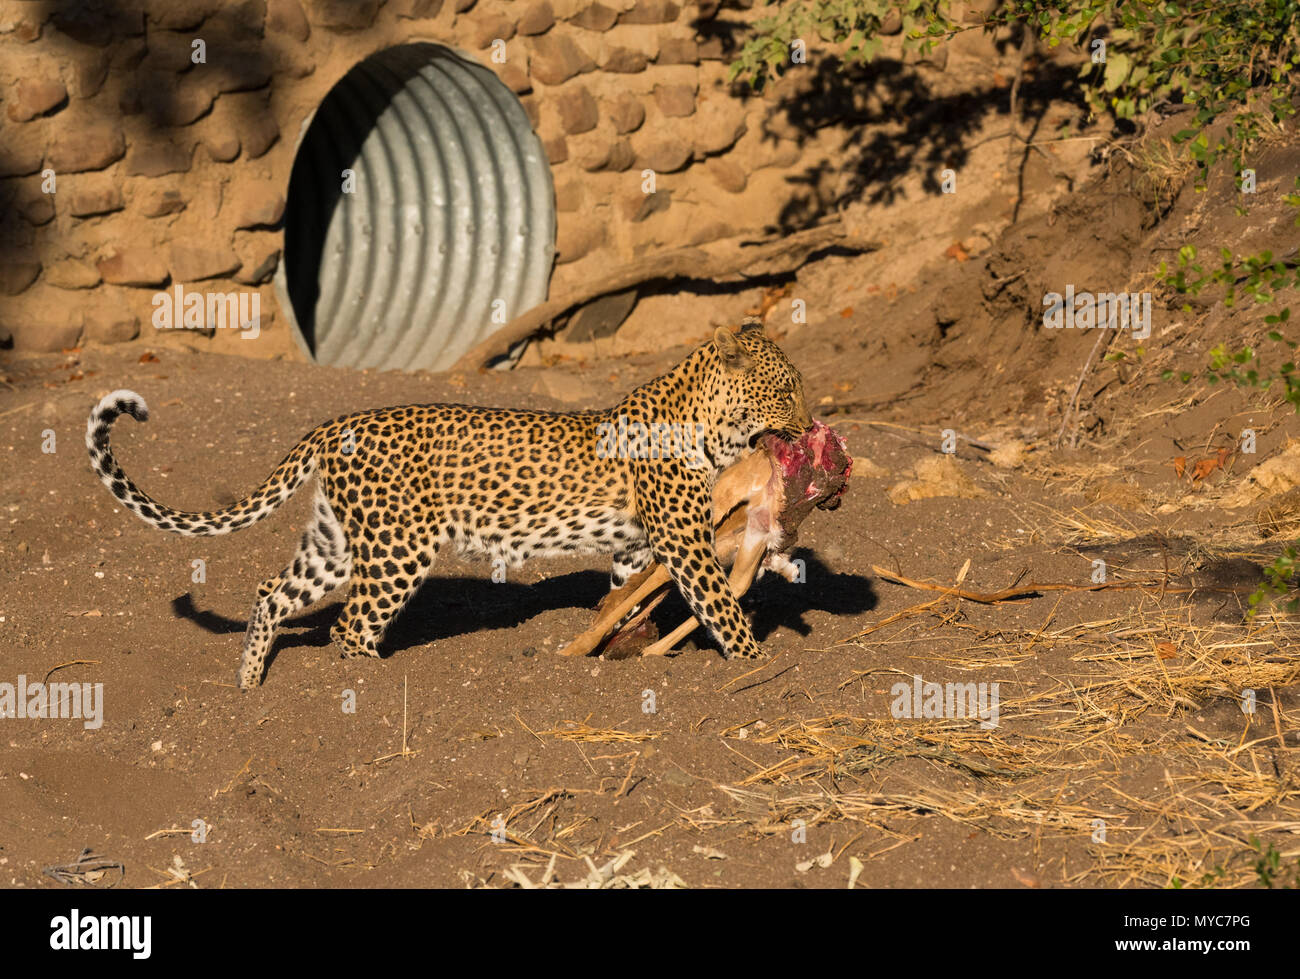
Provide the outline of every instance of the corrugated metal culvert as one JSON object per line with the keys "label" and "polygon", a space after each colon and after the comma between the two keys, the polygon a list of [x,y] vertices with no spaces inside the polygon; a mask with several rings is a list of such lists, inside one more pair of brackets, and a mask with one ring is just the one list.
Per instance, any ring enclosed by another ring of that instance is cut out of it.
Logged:
{"label": "corrugated metal culvert", "polygon": [[545,300],[554,254],[555,224],[553,183],[545,153],[518,98],[486,68],[441,45],[421,43],[387,49],[356,65],[325,97],[300,144],[291,176],[285,222],[284,281],[302,343],[316,362],[357,367],[441,369],[507,320]]}

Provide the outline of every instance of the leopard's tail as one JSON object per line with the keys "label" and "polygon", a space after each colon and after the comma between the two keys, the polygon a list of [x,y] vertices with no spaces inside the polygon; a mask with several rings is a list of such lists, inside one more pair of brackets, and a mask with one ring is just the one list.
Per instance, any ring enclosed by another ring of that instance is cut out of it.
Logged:
{"label": "leopard's tail", "polygon": [[138,488],[125,474],[112,453],[109,442],[110,427],[121,414],[129,414],[141,423],[148,419],[148,408],[140,395],[128,390],[117,390],[104,397],[91,411],[87,425],[86,444],[92,468],[113,495],[128,509],[153,527],[188,536],[218,536],[244,528],[265,518],[282,504],[314,474],[317,464],[315,440],[310,436],[299,442],[254,492],[240,501],[216,511],[187,512],[158,503]]}

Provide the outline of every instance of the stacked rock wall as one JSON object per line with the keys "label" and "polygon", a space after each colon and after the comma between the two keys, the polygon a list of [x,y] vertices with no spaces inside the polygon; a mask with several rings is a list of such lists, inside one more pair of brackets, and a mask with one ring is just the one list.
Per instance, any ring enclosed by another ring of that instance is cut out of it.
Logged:
{"label": "stacked rock wall", "polygon": [[[725,79],[730,36],[718,23],[717,4],[684,7],[672,0],[4,0],[0,9],[0,341],[19,350],[54,350],[84,341],[161,340],[151,324],[153,296],[178,284],[213,291],[254,290],[260,293],[262,342],[241,345],[232,331],[215,331],[205,342],[213,351],[299,356],[272,281],[283,251],[283,216],[295,151],[306,123],[325,95],[355,64],[385,47],[429,40],[467,52],[492,69],[521,100],[552,164],[557,215],[556,264],[549,289],[553,296],[644,251],[703,242],[772,225],[802,188],[792,175],[805,172],[806,141],[772,131],[771,102],[738,96]],[[656,193],[645,193],[643,171],[655,171]],[[744,2],[724,15],[748,18]]]}

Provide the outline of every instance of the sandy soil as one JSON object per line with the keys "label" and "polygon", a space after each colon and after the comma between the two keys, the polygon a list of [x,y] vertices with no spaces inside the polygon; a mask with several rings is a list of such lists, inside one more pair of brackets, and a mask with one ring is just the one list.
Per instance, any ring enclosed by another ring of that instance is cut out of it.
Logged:
{"label": "sandy soil", "polygon": [[[711,886],[942,886],[1258,885],[1252,837],[1294,861],[1300,824],[1296,625],[1282,616],[1243,621],[1246,599],[1281,544],[1260,538],[1250,509],[1223,508],[1255,465],[1279,456],[1300,431],[1291,409],[1232,390],[1160,380],[1165,364],[1193,368],[1213,340],[1258,333],[1261,314],[1204,307],[1187,314],[1162,293],[1142,356],[1128,337],[1113,341],[1129,357],[1095,364],[1061,449],[1056,436],[1095,336],[1043,331],[1039,298],[1055,284],[1144,282],[1170,242],[1199,231],[1227,244],[1287,239],[1280,204],[1239,219],[1185,191],[1159,223],[1137,173],[1100,168],[1088,188],[1023,214],[971,252],[932,241],[913,286],[895,284],[898,254],[823,258],[790,286],[837,313],[800,325],[772,322],[825,418],[845,436],[860,466],[840,511],[812,515],[800,534],[805,583],[765,579],[744,600],[769,661],[725,663],[699,631],[672,658],[611,662],[560,658],[555,650],[587,625],[607,583],[607,562],[541,561],[496,584],[485,567],[445,560],[389,635],[382,661],[341,661],[327,638],[339,601],[329,598],[284,629],[264,687],[243,695],[232,684],[253,590],[291,555],[309,497],[302,493],[274,518],[232,537],[194,541],[158,533],[124,512],[89,473],[82,440],[87,409],[107,390],[130,386],[149,400],[150,422],[120,421],[113,435],[121,463],[147,491],[173,505],[198,510],[242,496],[314,423],[362,406],[439,401],[559,408],[605,405],[681,357],[683,349],[465,375],[378,374],[142,348],[86,349],[8,364],[0,373],[0,678],[103,683],[103,726],[89,731],[77,720],[0,720],[0,885],[56,886],[43,870],[73,861],[86,846],[123,866],[125,886],[457,886],[553,878],[633,884]],[[894,684],[928,681],[998,684],[999,724],[987,730],[976,719],[896,717]],[[979,603],[901,585],[872,569],[952,586],[968,564],[961,587],[983,593],[1031,583],[1067,585],[1012,602]],[[1211,458],[1231,449],[1203,481],[1176,475],[1174,458]],[[752,295],[714,296],[717,318],[736,321]],[[1259,432],[1255,456],[1231,451],[1243,427]],[[675,596],[655,616],[661,628],[681,619],[685,607]],[[1290,165],[1296,147],[1273,148],[1259,167]],[[1117,588],[1087,591],[1100,558]],[[943,429],[960,434],[954,456],[941,453]],[[1254,691],[1256,713],[1242,713],[1244,690]]]}

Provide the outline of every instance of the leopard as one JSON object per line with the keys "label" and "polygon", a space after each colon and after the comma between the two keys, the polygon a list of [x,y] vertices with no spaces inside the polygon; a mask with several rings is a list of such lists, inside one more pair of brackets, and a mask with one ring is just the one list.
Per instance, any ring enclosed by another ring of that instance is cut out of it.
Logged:
{"label": "leopard", "polygon": [[378,657],[385,631],[429,576],[439,552],[490,560],[512,569],[533,558],[583,554],[611,555],[611,590],[657,562],[665,568],[688,606],[728,659],[763,655],[715,551],[711,492],[718,475],[754,448],[765,432],[793,442],[812,426],[802,376],[756,318],[745,318],[738,330],[722,325],[674,367],[634,389],[611,408],[570,411],[495,408],[461,404],[408,405],[348,412],[309,431],[251,494],[219,509],[194,513],[159,503],[125,475],[110,446],[110,428],[122,414],[144,423],[150,417],[144,398],[130,390],[114,390],[92,407],[85,436],[91,467],[116,500],[151,527],[188,537],[225,535],[262,521],[311,480],[315,496],[297,551],[282,572],[260,583],[246,629],[237,676],[240,691],[261,686],[277,630],[288,617],[346,586],[346,599],[328,634],[343,657]]}

